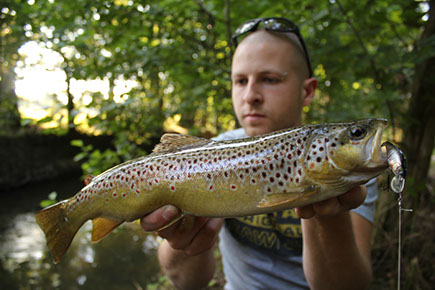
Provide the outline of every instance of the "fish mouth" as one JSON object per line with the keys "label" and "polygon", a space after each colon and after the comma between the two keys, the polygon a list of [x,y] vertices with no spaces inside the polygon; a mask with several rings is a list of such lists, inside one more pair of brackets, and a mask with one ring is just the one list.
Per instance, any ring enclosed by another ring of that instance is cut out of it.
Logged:
{"label": "fish mouth", "polygon": [[382,147],[382,137],[384,129],[388,126],[387,120],[383,119],[377,119],[373,121],[376,122],[375,129],[370,137],[367,141],[365,145],[365,150],[366,161],[365,161],[361,171],[382,171],[386,169],[388,165],[387,155],[385,151]]}

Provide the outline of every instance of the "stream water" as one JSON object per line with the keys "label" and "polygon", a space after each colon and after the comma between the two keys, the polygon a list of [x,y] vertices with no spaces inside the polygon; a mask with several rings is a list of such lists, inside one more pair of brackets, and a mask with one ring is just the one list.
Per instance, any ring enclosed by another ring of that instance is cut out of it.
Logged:
{"label": "stream water", "polygon": [[18,189],[6,191],[0,190],[0,256],[1,260],[0,269],[0,289],[145,289],[159,278],[159,268],[156,255],[157,242],[154,237],[143,232],[137,222],[125,224],[116,229],[107,237],[98,243],[92,245],[90,230],[92,225],[89,221],[80,229],[73,241],[66,255],[58,264],[54,264],[47,248],[44,234],[36,223],[34,216],[41,208],[40,201],[48,198],[48,194],[54,191],[58,193],[58,200],[65,199],[74,195],[84,184],[77,175],[26,186]]}

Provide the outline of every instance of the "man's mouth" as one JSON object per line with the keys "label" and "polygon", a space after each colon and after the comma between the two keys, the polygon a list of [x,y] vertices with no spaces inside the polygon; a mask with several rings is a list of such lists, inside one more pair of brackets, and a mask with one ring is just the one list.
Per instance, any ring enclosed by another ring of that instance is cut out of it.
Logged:
{"label": "man's mouth", "polygon": [[265,115],[258,113],[248,113],[243,116],[244,119],[251,120],[258,120],[265,117]]}

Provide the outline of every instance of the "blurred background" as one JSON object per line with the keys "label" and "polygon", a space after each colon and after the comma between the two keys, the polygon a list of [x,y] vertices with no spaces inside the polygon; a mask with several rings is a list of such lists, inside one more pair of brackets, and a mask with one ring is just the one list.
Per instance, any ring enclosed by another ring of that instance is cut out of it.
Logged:
{"label": "blurred background", "polygon": [[[319,85],[313,105],[304,109],[304,123],[332,122],[380,116],[390,121],[385,137],[405,150],[408,161],[408,176],[403,206],[414,210],[402,215],[402,289],[431,289],[435,283],[433,272],[435,214],[432,210],[434,205],[435,59],[435,1],[386,0],[372,1],[334,0],[325,1],[307,0],[258,1],[238,0],[166,0],[152,1],[118,0],[113,1],[65,0],[2,0],[0,14],[0,256],[0,288],[5,289],[148,289],[172,288],[161,273],[155,255],[158,240],[142,232],[136,223],[125,225],[94,246],[90,242],[90,223],[82,229],[65,258],[57,265],[52,264],[42,232],[35,223],[34,214],[43,207],[74,195],[83,185],[83,176],[99,173],[119,163],[149,153],[164,132],[175,132],[209,138],[238,126],[232,111],[230,68],[234,50],[230,38],[237,26],[248,19],[267,16],[282,16],[297,22],[306,41]],[[371,289],[393,289],[397,287],[398,195],[382,190],[379,198],[373,242],[372,260],[375,278]],[[220,269],[209,287],[220,290],[225,282]]]}

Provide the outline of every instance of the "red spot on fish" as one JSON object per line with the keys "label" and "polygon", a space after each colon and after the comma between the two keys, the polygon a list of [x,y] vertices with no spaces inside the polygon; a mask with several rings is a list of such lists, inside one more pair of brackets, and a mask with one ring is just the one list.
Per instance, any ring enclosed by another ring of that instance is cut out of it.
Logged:
{"label": "red spot on fish", "polygon": [[110,202],[109,201],[106,197],[106,202]]}
{"label": "red spot on fish", "polygon": [[160,181],[157,179],[155,179],[155,183],[158,183]]}
{"label": "red spot on fish", "polygon": [[173,186],[171,186],[171,190],[174,191],[175,189],[175,187]]}
{"label": "red spot on fish", "polygon": [[231,185],[231,189],[236,189],[237,188],[236,185]]}
{"label": "red spot on fish", "polygon": [[84,181],[85,185],[87,185],[91,182],[94,177],[95,176],[93,176],[89,174],[90,175],[87,175]]}
{"label": "red spot on fish", "polygon": [[125,197],[127,195],[125,193],[121,196]]}
{"label": "red spot on fish", "polygon": [[116,197],[118,195],[115,193],[114,192],[113,197]]}
{"label": "red spot on fish", "polygon": [[121,176],[121,180],[124,180],[124,176]]}
{"label": "red spot on fish", "polygon": [[139,194],[141,192],[138,190],[135,191]]}
{"label": "red spot on fish", "polygon": [[212,184],[209,188],[211,190],[215,189],[214,188]]}

